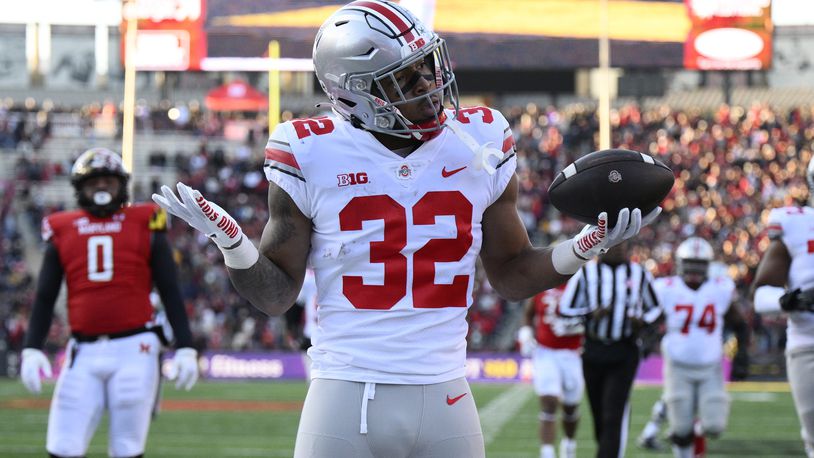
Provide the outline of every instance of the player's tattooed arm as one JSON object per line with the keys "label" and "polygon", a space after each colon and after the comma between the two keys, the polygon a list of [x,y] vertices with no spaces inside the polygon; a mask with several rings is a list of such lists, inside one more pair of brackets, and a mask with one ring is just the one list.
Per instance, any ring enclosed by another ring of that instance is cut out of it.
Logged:
{"label": "player's tattooed arm", "polygon": [[268,198],[269,218],[262,235],[259,250],[261,255],[256,263],[248,269],[227,269],[232,283],[239,293],[261,311],[273,316],[281,315],[294,304],[303,283],[312,230],[311,221],[305,217],[287,193],[273,183],[269,183],[269,193]]}
{"label": "player's tattooed arm", "polygon": [[517,212],[518,181],[516,175],[511,179],[503,193],[485,212],[482,220],[483,240],[480,256],[486,273],[491,284],[500,295],[512,301],[519,301],[533,296],[543,290],[555,287],[567,281],[570,275],[562,275],[552,266],[552,248],[532,247],[525,228]]}

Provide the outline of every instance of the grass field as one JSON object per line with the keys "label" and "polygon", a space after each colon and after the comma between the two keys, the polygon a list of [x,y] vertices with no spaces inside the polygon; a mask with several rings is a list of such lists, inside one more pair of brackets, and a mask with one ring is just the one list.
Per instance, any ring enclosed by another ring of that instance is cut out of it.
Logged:
{"label": "grass field", "polygon": [[[306,391],[304,383],[264,382],[201,382],[190,392],[176,391],[174,387],[165,385],[163,391],[163,409],[152,425],[145,456],[154,457],[288,457],[292,454],[300,407]],[[803,456],[798,423],[786,384],[739,383],[729,387],[733,401],[728,430],[722,439],[708,443],[708,457],[778,457]],[[473,385],[473,390],[479,409],[489,457],[507,458],[536,457],[538,452],[537,425],[537,403],[529,385]],[[18,380],[0,379],[0,458],[43,456],[48,402],[54,385],[47,385],[42,396],[29,396]],[[646,452],[635,448],[635,438],[649,415],[651,405],[660,394],[660,388],[637,387],[634,393],[630,436],[628,442],[627,457],[670,457],[669,453]],[[583,404],[583,417],[578,439],[578,456],[591,458],[595,453],[589,409]],[[107,429],[103,421],[90,447],[88,457],[106,457]]]}

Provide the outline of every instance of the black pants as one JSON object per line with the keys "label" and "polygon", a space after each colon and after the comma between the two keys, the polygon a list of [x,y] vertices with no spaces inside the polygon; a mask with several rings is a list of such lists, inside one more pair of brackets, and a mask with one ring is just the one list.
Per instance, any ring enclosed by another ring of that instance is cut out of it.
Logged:
{"label": "black pants", "polygon": [[629,426],[629,398],[632,385],[638,368],[639,358],[639,350],[635,342],[627,340],[608,344],[586,338],[582,360],[587,393],[593,418],[595,439],[598,446],[596,458],[617,458],[623,456],[620,452],[624,446],[622,440],[626,438]]}

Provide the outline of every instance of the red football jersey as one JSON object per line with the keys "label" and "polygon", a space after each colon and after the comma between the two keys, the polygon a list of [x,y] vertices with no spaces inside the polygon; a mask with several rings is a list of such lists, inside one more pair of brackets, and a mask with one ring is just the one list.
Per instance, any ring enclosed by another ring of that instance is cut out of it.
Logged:
{"label": "red football jersey", "polygon": [[578,319],[560,317],[556,312],[565,287],[564,283],[559,287],[546,290],[534,297],[536,339],[543,346],[555,349],[577,349],[581,346],[582,338],[582,327]]}
{"label": "red football jersey", "polygon": [[120,332],[144,326],[153,316],[153,309],[149,297],[152,286],[152,273],[150,265],[150,245],[152,232],[166,230],[166,212],[155,204],[139,204],[125,207],[108,218],[98,218],[83,210],[58,212],[43,219],[42,228],[43,239],[52,243],[56,247],[64,271],[68,294],[68,320],[72,331],[87,335],[96,335]]}

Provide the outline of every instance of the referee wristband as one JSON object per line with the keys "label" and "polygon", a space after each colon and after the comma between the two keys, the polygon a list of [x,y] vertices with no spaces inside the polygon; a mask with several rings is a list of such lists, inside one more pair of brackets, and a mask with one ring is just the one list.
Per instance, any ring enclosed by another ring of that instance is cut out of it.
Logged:
{"label": "referee wristband", "polygon": [[587,260],[583,259],[576,255],[573,247],[574,239],[569,239],[556,245],[552,251],[552,263],[555,270],[562,275],[572,275],[578,271]]}
{"label": "referee wristband", "polygon": [[259,259],[259,252],[250,240],[249,241],[244,234],[241,240],[234,248],[225,248],[218,246],[222,252],[226,267],[236,269],[247,269],[253,266]]}

